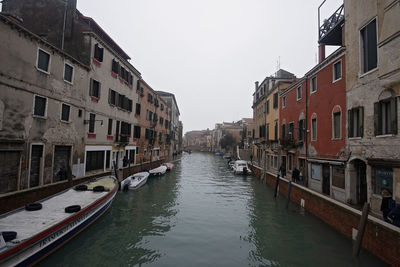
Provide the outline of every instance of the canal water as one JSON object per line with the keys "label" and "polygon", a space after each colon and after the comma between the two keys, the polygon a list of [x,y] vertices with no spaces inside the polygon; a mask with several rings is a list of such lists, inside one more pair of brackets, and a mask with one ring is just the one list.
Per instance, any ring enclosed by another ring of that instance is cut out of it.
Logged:
{"label": "canal water", "polygon": [[182,160],[177,162],[173,171],[160,178],[150,178],[146,185],[136,191],[118,192],[109,211],[83,232],[39,264],[41,266],[206,266],[385,266],[379,259],[365,251],[361,251],[361,255],[357,260],[352,257],[352,242],[318,219],[292,202],[287,210],[285,197],[280,196],[274,201],[272,189],[252,176],[247,177],[234,175],[227,167],[226,160],[208,153],[183,154]]}

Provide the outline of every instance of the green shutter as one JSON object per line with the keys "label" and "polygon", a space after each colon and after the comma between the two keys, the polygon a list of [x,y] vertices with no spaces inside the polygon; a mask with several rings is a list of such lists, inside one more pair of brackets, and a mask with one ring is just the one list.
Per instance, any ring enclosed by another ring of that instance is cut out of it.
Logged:
{"label": "green shutter", "polygon": [[397,130],[398,127],[397,122],[397,97],[393,97],[390,101],[390,105],[391,119],[392,120],[391,123],[392,134],[397,134],[398,131]]}
{"label": "green shutter", "polygon": [[363,124],[364,126],[364,109],[365,108],[361,107],[359,109],[359,131],[360,137],[363,137],[363,133],[364,129]]}
{"label": "green shutter", "polygon": [[353,126],[352,128],[353,122],[353,110],[351,109],[349,110],[348,111],[348,120],[347,118],[348,124],[348,128],[347,126],[348,132],[348,138],[353,137],[354,133],[353,132]]}
{"label": "green shutter", "polygon": [[374,103],[374,132],[375,136],[383,134],[382,133],[382,125],[381,120],[382,118],[381,113],[380,104],[381,103],[378,102]]}

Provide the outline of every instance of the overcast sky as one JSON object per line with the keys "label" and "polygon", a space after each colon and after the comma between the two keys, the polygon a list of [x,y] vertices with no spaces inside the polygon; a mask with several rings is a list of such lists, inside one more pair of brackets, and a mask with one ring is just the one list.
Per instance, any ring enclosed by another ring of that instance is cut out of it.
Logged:
{"label": "overcast sky", "polygon": [[[190,130],[213,129],[216,123],[224,121],[230,122],[239,120],[244,117],[252,117],[252,97],[255,81],[261,81],[267,76],[274,74],[277,69],[277,63],[280,57],[280,67],[300,77],[316,64],[317,50],[318,7],[323,0],[282,0],[278,1],[266,0],[107,0],[78,0],[78,8],[84,15],[92,17],[132,58],[131,62],[142,74],[143,79],[154,89],[174,93],[178,103],[185,132]],[[339,7],[341,0],[328,0],[322,11],[326,17]]]}

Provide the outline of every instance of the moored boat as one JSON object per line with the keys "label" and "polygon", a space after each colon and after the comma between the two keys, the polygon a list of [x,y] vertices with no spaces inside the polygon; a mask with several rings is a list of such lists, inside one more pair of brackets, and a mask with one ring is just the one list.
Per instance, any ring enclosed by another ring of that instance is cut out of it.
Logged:
{"label": "moored boat", "polygon": [[28,204],[25,208],[21,208],[10,212],[0,216],[0,232],[15,233],[11,238],[4,240],[3,236],[0,236],[0,266],[20,266],[33,265],[57,249],[83,230],[97,219],[110,207],[118,189],[118,183],[114,176],[107,176],[85,184],[81,184],[35,203]]}
{"label": "moored boat", "polygon": [[160,176],[166,173],[167,169],[167,167],[162,165],[158,167],[149,171],[151,177],[152,176]]}
{"label": "moored boat", "polygon": [[246,161],[242,160],[238,160],[234,162],[233,169],[235,174],[244,174],[244,175],[252,173],[248,166]]}
{"label": "moored boat", "polygon": [[173,170],[171,169],[175,166],[174,165],[172,162],[169,162],[165,163],[162,165],[167,167],[167,171]]}
{"label": "moored boat", "polygon": [[133,190],[137,189],[142,186],[146,183],[149,176],[149,173],[147,172],[139,172],[128,177],[121,182],[121,189],[125,191],[126,190],[131,189],[129,190]]}

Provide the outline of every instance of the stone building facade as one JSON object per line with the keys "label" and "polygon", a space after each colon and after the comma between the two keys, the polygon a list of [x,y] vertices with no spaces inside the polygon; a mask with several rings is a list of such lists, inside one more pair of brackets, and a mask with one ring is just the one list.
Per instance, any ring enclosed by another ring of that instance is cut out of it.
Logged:
{"label": "stone building facade", "polygon": [[[348,193],[352,202],[357,203],[362,197],[369,202],[374,211],[379,212],[381,200],[381,189],[387,189],[392,192],[395,200],[400,202],[400,150],[399,123],[400,111],[398,107],[400,92],[400,25],[399,21],[400,5],[399,1],[389,0],[381,1],[375,0],[357,1],[344,1],[346,27],[344,32],[346,49],[346,57],[347,111],[349,115],[347,120],[348,134],[346,145],[350,154],[346,174],[349,178]],[[359,8],[362,4],[363,8]]]}
{"label": "stone building facade", "polygon": [[88,86],[90,67],[82,63],[21,26],[15,19],[0,14],[0,33],[2,37],[0,53],[1,58],[0,77],[0,177],[0,193],[7,193],[46,185],[66,180],[68,172],[72,172],[73,176],[80,176],[79,168],[84,161],[84,145],[83,140],[86,132],[84,121],[87,91],[82,89]]}

